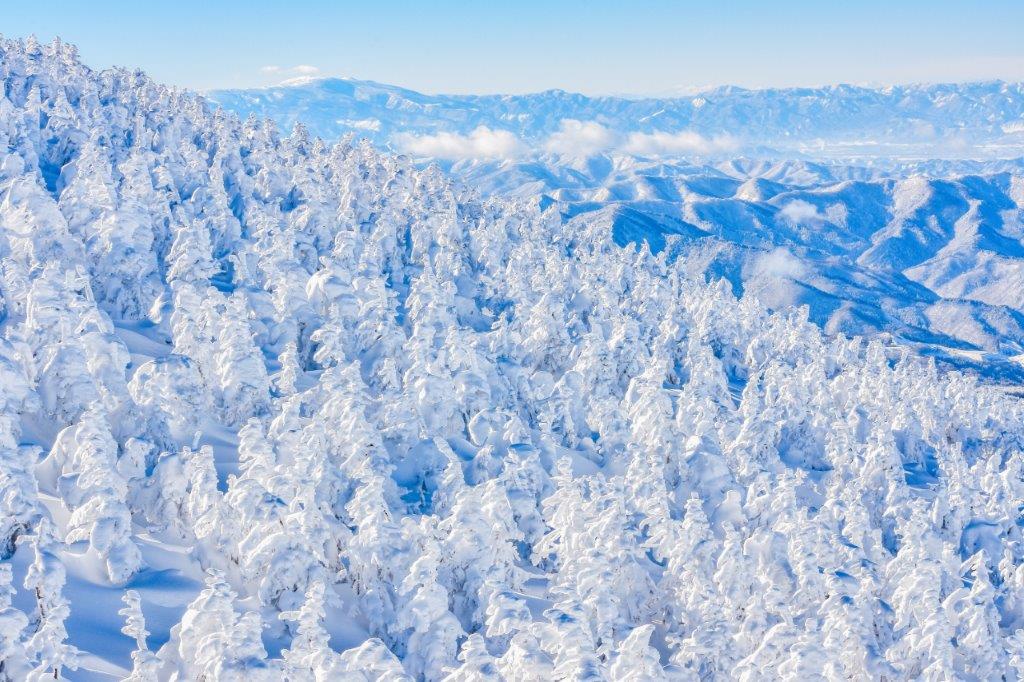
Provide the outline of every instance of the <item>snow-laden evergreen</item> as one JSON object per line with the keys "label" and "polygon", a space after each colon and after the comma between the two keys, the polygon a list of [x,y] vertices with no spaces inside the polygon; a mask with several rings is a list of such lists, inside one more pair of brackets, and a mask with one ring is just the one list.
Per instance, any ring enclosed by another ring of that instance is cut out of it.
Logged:
{"label": "snow-laden evergreen", "polygon": [[193,95],[159,86],[136,71],[87,69],[69,44],[0,43],[0,294],[0,675],[10,678],[304,680],[1020,679],[1024,666],[1024,407],[1020,400],[881,342],[824,335],[801,308],[769,312],[751,296],[737,300],[724,282],[694,281],[662,257],[616,246],[607,233],[528,202],[478,198],[441,174],[347,140],[328,147],[299,127],[285,136],[264,120],[239,121]]}

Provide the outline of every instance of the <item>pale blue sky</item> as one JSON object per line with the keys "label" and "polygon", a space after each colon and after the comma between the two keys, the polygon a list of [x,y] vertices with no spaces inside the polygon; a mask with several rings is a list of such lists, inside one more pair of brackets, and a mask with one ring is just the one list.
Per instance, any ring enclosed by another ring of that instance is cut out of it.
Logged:
{"label": "pale blue sky", "polygon": [[689,86],[735,84],[751,87],[987,79],[1024,80],[1024,0],[913,0],[688,2],[684,1],[478,1],[364,2],[164,1],[34,0],[7,3],[0,15],[0,31],[10,38],[34,33],[44,40],[56,35],[79,45],[84,60],[95,66],[124,65],[141,67],[162,82],[200,89],[268,85],[302,73],[350,76],[400,85],[427,92],[523,92],[554,88],[593,93],[661,93]]}

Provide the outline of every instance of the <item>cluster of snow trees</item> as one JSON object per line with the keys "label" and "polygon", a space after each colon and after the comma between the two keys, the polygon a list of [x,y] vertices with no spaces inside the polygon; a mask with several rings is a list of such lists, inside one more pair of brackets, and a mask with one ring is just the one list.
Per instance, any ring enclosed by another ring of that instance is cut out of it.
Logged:
{"label": "cluster of snow trees", "polygon": [[[137,71],[90,71],[66,43],[0,42],[0,667],[0,678],[59,677],[82,659],[65,628],[71,610],[91,607],[67,598],[67,556],[91,558],[101,579],[124,590],[124,636],[135,642],[130,679],[296,680],[1024,679],[1024,403],[878,341],[826,336],[799,310],[770,311],[719,282],[694,281],[647,250],[621,249],[594,227],[528,201],[482,200],[440,174],[348,140],[329,146],[297,129],[285,136],[264,120],[239,121],[190,94],[159,86]],[[202,583],[166,643],[151,651],[137,580],[150,571],[140,535],[185,548]],[[358,625],[366,641],[341,651],[330,644],[338,619]],[[10,564],[22,552],[30,569],[16,582]],[[31,593],[34,611],[13,606],[22,589]]]}

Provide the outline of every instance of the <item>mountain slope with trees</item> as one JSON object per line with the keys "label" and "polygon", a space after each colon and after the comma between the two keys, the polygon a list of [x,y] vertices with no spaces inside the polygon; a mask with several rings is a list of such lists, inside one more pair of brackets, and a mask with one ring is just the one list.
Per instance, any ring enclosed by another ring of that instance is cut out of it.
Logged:
{"label": "mountain slope with trees", "polygon": [[898,345],[822,333],[802,307],[770,311],[750,293],[737,299],[728,283],[689,277],[679,260],[617,245],[606,229],[527,200],[480,198],[432,167],[422,170],[364,144],[325,144],[299,127],[285,135],[264,119],[241,121],[192,94],[161,87],[137,71],[90,71],[66,43],[0,42],[0,296],[0,678],[275,680],[1018,679],[1024,674],[1024,477],[1024,403],[967,375],[943,371]]}

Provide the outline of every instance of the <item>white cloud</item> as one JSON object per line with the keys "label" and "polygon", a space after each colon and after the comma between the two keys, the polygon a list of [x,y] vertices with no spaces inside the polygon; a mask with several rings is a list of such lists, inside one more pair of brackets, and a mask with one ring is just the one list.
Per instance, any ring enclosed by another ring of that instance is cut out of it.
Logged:
{"label": "white cloud", "polygon": [[769,277],[789,279],[800,279],[806,272],[806,267],[802,261],[785,248],[779,247],[770,252],[764,253],[755,259],[750,275],[754,277]]}
{"label": "white cloud", "polygon": [[512,158],[527,152],[526,145],[512,132],[504,130],[495,130],[484,126],[480,126],[467,135],[444,132],[433,135],[424,135],[400,134],[395,136],[394,140],[398,148],[414,157],[429,157],[454,160],[461,159],[489,159]]}
{"label": "white cloud", "polygon": [[733,137],[725,135],[708,138],[691,131],[641,133],[635,132],[626,136],[594,121],[581,121],[573,119],[563,119],[559,129],[544,142],[544,149],[550,152],[578,156],[587,156],[606,151],[643,156],[710,155],[737,151],[739,142]]}
{"label": "white cloud", "polygon": [[823,217],[819,212],[816,206],[808,202],[799,199],[795,199],[786,204],[778,213],[795,225],[815,220],[819,220]]}
{"label": "white cloud", "polygon": [[1019,134],[1024,133],[1024,120],[1020,120],[1002,125],[1002,131],[1006,134]]}
{"label": "white cloud", "polygon": [[931,139],[936,137],[937,131],[933,123],[922,120],[910,121],[911,134],[914,138],[921,139]]}
{"label": "white cloud", "polygon": [[607,150],[619,144],[619,135],[610,129],[594,121],[583,121],[572,119],[563,119],[557,132],[553,133],[547,140],[544,145],[545,150],[552,153],[584,157],[590,156]]}
{"label": "white cloud", "polygon": [[700,155],[710,155],[735,151],[740,146],[734,137],[726,135],[707,138],[693,131],[681,131],[673,133],[661,131],[650,133],[632,133],[621,148],[622,152],[643,156]]}
{"label": "white cloud", "polygon": [[380,119],[371,118],[367,119],[337,119],[335,122],[340,125],[350,128],[361,130],[379,131],[381,127],[381,123]]}
{"label": "white cloud", "polygon": [[413,156],[453,160],[464,159],[502,159],[519,157],[541,150],[551,153],[577,157],[588,157],[604,152],[642,156],[713,155],[734,152],[740,147],[738,141],[727,135],[708,138],[692,131],[639,133],[626,135],[594,121],[563,119],[557,131],[535,145],[527,143],[510,131],[480,126],[468,134],[445,132],[429,135],[401,133],[394,136],[393,141],[398,149]]}
{"label": "white cloud", "polygon": [[320,70],[318,67],[306,64],[301,64],[289,67],[285,67],[274,65],[268,65],[260,68],[260,72],[267,76],[273,76],[278,77],[313,76],[319,74]]}

